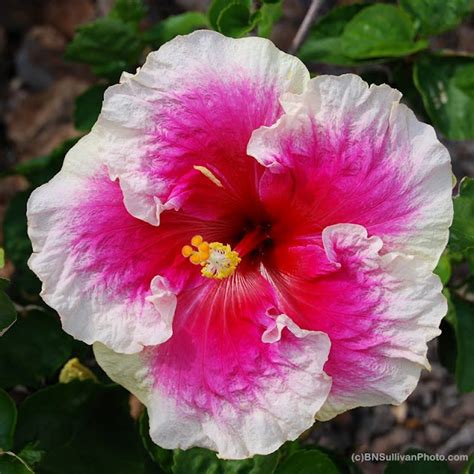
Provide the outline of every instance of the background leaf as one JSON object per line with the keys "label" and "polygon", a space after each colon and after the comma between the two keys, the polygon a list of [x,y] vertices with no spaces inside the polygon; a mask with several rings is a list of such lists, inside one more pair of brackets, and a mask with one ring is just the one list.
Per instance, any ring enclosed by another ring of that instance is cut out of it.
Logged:
{"label": "background leaf", "polygon": [[13,445],[13,437],[17,419],[17,412],[15,404],[8,394],[4,390],[0,389],[0,450],[7,451],[11,449]]}
{"label": "background leaf", "polygon": [[474,472],[474,454],[472,454],[469,458],[468,462],[466,464],[463,469],[462,474],[473,474]]}
{"label": "background leaf", "polygon": [[227,5],[220,13],[217,20],[217,26],[218,30],[225,35],[236,38],[243,36],[255,28],[256,22],[248,6],[241,2],[236,1]]}
{"label": "background leaf", "polygon": [[462,392],[467,392],[474,391],[474,366],[473,362],[474,358],[474,304],[454,297],[452,298],[456,313],[455,328],[457,343],[456,378],[458,389]]}
{"label": "background leaf", "polygon": [[144,41],[150,44],[153,48],[157,48],[168,41],[174,38],[175,36],[188,34],[198,29],[209,27],[209,22],[207,16],[199,12],[187,12],[179,15],[171,16],[160,22],[142,34]]}
{"label": "background leaf", "polygon": [[194,448],[187,450],[174,450],[172,472],[174,474],[198,474],[202,473],[217,474],[272,474],[278,462],[278,453],[271,454],[266,456],[256,456],[252,458],[243,460],[234,460],[236,461],[218,459],[214,452],[200,448]]}
{"label": "background leaf", "polygon": [[251,0],[212,0],[208,12],[208,16],[210,24],[214,30],[219,31],[218,22],[219,17],[223,10],[228,7],[230,3],[239,3],[245,6],[250,10],[252,4]]}
{"label": "background leaf", "polygon": [[24,162],[19,163],[9,174],[18,174],[24,176],[29,182],[32,188],[35,188],[49,181],[54,175],[58,173],[62,166],[66,153],[76,144],[80,137],[76,137],[65,141],[48,155],[40,157]]}
{"label": "background leaf", "polygon": [[20,405],[15,440],[17,449],[35,441],[39,449],[46,451],[37,468],[39,473],[56,474],[149,474],[158,472],[150,463],[140,441],[137,429],[129,413],[128,392],[115,385],[105,386],[88,381],[54,385],[33,394]]}
{"label": "background leaf", "polygon": [[31,243],[27,234],[27,226],[26,213],[27,201],[32,191],[27,190],[16,194],[9,204],[3,223],[3,228],[5,243],[5,250],[8,256],[12,261],[15,267],[15,272],[12,279],[13,288],[21,292],[21,298],[25,296],[25,292],[32,298],[38,294],[41,288],[41,284],[39,280],[29,268],[27,262],[32,252]]}
{"label": "background leaf", "polygon": [[335,465],[327,455],[321,451],[316,449],[309,449],[307,450],[300,450],[293,453],[276,469],[275,474],[292,474],[296,473],[301,474],[313,474],[317,473],[332,474],[338,474],[338,470]]}
{"label": "background leaf", "polygon": [[12,325],[16,320],[16,311],[14,305],[5,291],[9,284],[8,280],[0,278],[0,336],[2,336]]}
{"label": "background leaf", "polygon": [[440,278],[443,285],[447,284],[451,278],[452,270],[450,259],[446,252],[441,255],[441,256],[437,266],[434,271]]}
{"label": "background leaf", "polygon": [[441,328],[441,333],[437,340],[437,351],[441,364],[451,373],[455,375],[457,358],[457,344],[455,326],[445,318],[441,323],[440,330]]}
{"label": "background leaf", "polygon": [[282,15],[283,11],[281,1],[278,0],[273,2],[267,2],[263,4],[259,11],[260,13],[258,25],[258,35],[262,37],[269,38],[271,34],[273,27],[274,23],[278,21]]}
{"label": "background leaf", "polygon": [[187,450],[166,450],[154,444],[149,435],[149,428],[148,417],[146,412],[140,417],[140,434],[145,447],[153,460],[165,473],[180,474],[269,474],[273,474],[280,458],[280,453],[276,452],[265,456],[255,456],[249,459],[235,461],[218,459],[215,452],[201,448],[194,448]]}
{"label": "background leaf", "polygon": [[10,453],[0,453],[0,474],[34,474],[33,470],[29,469],[25,463],[18,457]]}
{"label": "background leaf", "polygon": [[455,140],[474,139],[474,58],[461,56],[433,55],[425,55],[416,61],[414,72],[414,81],[422,97],[425,108],[434,125],[448,138]]}
{"label": "background leaf", "polygon": [[427,41],[415,41],[415,31],[413,23],[408,15],[402,10],[394,5],[384,4],[375,4],[364,9],[355,15],[345,27],[341,39],[341,49],[345,55],[354,59],[361,59],[387,57],[399,57],[411,54],[427,47]]}
{"label": "background leaf", "polygon": [[298,55],[303,61],[314,62],[319,62],[340,65],[350,65],[355,64],[358,62],[343,53],[341,43],[341,37],[347,24],[355,15],[367,6],[367,4],[358,4],[346,5],[334,8],[328,14],[324,16],[315,24],[311,28],[307,38],[300,49]]}
{"label": "background leaf", "polygon": [[101,110],[105,90],[107,89],[107,85],[94,85],[76,98],[74,114],[74,123],[76,128],[81,131],[86,132],[90,131],[92,127],[96,122]]}
{"label": "background leaf", "polygon": [[54,375],[71,356],[73,341],[71,337],[62,331],[60,324],[56,316],[45,311],[34,310],[19,316],[17,322],[0,339],[0,387],[8,388],[18,385],[30,386],[35,387]]}
{"label": "background leaf", "polygon": [[110,12],[108,17],[117,19],[136,25],[144,18],[148,10],[142,0],[117,0],[114,6]]}
{"label": "background leaf", "polygon": [[155,444],[151,439],[149,433],[149,417],[145,409],[139,420],[139,432],[144,446],[151,458],[161,469],[164,473],[171,473],[173,462],[173,450],[167,450]]}
{"label": "background leaf", "polygon": [[32,271],[28,268],[27,262],[32,252],[31,243],[27,234],[27,223],[26,214],[27,202],[33,188],[37,187],[51,179],[61,168],[67,151],[77,142],[79,138],[73,138],[65,142],[48,155],[17,165],[10,173],[23,175],[31,183],[31,188],[25,191],[17,193],[10,202],[3,221],[4,246],[8,257],[13,263],[15,267],[15,272],[12,279],[12,295],[13,299],[33,301],[39,301],[38,294],[41,288],[41,283]]}
{"label": "background leaf", "polygon": [[474,179],[465,177],[461,182],[459,186],[459,194],[453,201],[454,213],[453,222],[450,231],[450,237],[449,246],[454,251],[465,252],[474,247]]}
{"label": "background leaf", "polygon": [[472,9],[472,0],[400,0],[400,6],[415,19],[416,24],[419,25],[419,32],[425,36],[438,34],[453,28],[459,24],[462,20]]}
{"label": "background leaf", "polygon": [[136,30],[128,23],[112,18],[105,17],[81,26],[66,50],[66,58],[70,60],[91,65],[95,74],[116,81],[123,71],[132,69],[137,65],[143,46]]}

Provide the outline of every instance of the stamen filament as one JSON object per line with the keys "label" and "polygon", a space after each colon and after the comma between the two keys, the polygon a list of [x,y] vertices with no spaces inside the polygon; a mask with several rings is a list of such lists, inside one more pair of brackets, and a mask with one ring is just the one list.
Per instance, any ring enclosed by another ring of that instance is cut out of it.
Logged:
{"label": "stamen filament", "polygon": [[269,237],[261,226],[257,226],[254,230],[246,234],[240,242],[236,245],[235,250],[240,255],[238,256],[243,257],[254,250],[256,248],[265,240]]}
{"label": "stamen filament", "polygon": [[229,245],[225,245],[219,242],[213,242],[209,243],[203,240],[202,236],[196,234],[191,240],[191,245],[186,245],[182,247],[182,254],[185,258],[189,258],[190,262],[195,265],[202,265],[201,273],[204,277],[219,279],[225,278],[233,274],[238,265],[241,260],[237,252],[233,250]]}
{"label": "stamen filament", "polygon": [[223,244],[219,242],[206,242],[201,235],[194,235],[191,240],[191,245],[184,245],[181,250],[183,257],[188,258],[192,264],[202,266],[201,273],[204,276],[209,278],[222,279],[232,275],[243,257],[257,248],[259,244],[269,237],[262,227],[258,226],[252,231],[246,234],[233,251],[229,244]]}

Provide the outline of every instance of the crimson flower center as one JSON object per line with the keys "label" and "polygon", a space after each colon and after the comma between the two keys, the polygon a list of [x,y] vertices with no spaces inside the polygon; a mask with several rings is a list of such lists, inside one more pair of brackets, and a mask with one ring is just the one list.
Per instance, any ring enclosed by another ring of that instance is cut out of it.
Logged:
{"label": "crimson flower center", "polygon": [[269,234],[264,226],[258,225],[250,231],[245,233],[243,237],[233,249],[230,245],[219,242],[208,242],[200,235],[195,235],[191,240],[191,245],[185,245],[182,249],[182,255],[189,260],[192,264],[202,266],[201,272],[202,276],[209,278],[222,279],[232,275],[243,258],[256,250],[265,241],[269,239]]}

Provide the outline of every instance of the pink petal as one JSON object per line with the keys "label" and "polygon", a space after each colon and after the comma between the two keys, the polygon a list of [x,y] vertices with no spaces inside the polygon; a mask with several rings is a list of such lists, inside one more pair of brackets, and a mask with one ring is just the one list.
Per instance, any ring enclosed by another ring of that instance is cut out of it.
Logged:
{"label": "pink petal", "polygon": [[141,355],[127,356],[115,353],[102,346],[95,346],[95,352],[99,362],[111,377],[139,396],[148,408],[151,420],[151,436],[156,443],[165,448],[186,448],[200,446],[215,450],[220,457],[238,459],[272,452],[287,440],[295,438],[314,423],[314,415],[322,405],[329,391],[331,382],[322,370],[329,350],[329,341],[325,334],[301,330],[288,317],[281,315],[270,316],[273,303],[272,288],[253,270],[239,270],[230,278],[220,282],[210,281],[208,288],[182,293],[178,299],[173,338],[157,347],[150,348]]}
{"label": "pink petal", "polygon": [[99,341],[123,352],[135,352],[148,345],[158,344],[168,339],[172,333],[172,320],[176,303],[175,293],[185,283],[192,286],[191,266],[180,256],[181,246],[189,240],[202,221],[190,218],[177,220],[175,215],[168,214],[159,229],[131,216],[123,206],[123,195],[118,184],[109,180],[104,166],[97,158],[97,150],[100,139],[96,130],[79,142],[68,154],[62,171],[50,182],[34,191],[28,203],[29,234],[33,245],[33,252],[29,264],[43,282],[42,298],[60,314],[64,329],[73,336],[88,343]]}
{"label": "pink petal", "polygon": [[[439,324],[447,309],[445,299],[441,293],[442,286],[438,277],[432,274],[428,265],[421,257],[406,256],[391,252],[383,255],[383,241],[377,236],[368,237],[365,227],[352,224],[339,224],[324,229],[322,237],[327,261],[339,265],[338,269],[315,278],[301,273],[280,272],[277,268],[267,265],[268,274],[276,287],[280,307],[300,327],[308,330],[321,331],[327,334],[331,341],[330,357],[324,369],[333,379],[332,389],[327,401],[317,417],[321,419],[327,419],[356,406],[368,406],[386,403],[401,403],[415,388],[422,368],[429,366],[426,358],[427,342],[439,334]],[[323,260],[319,252],[313,257],[309,246],[308,258]]]}
{"label": "pink petal", "polygon": [[163,210],[180,207],[182,201],[172,192],[175,185],[195,166],[203,166],[215,173],[225,186],[247,203],[253,195],[256,161],[246,156],[246,147],[253,130],[262,125],[272,125],[282,112],[278,99],[283,92],[301,92],[309,73],[299,60],[280,51],[269,41],[261,38],[230,39],[212,31],[199,31],[190,35],[176,38],[148,56],[146,63],[134,76],[126,75],[121,84],[108,88],[98,125],[107,139],[102,152],[113,177],[119,177],[127,208],[132,214],[155,225],[159,224],[159,215]]}
{"label": "pink petal", "polygon": [[[339,77],[321,76],[311,80],[305,92],[300,95],[286,95],[282,102],[288,113],[272,127],[263,127],[254,132],[247,151],[274,174],[291,174],[293,182],[293,193],[287,193],[285,209],[291,209],[292,220],[289,226],[294,235],[316,237],[324,227],[340,223],[362,224],[372,234],[380,236],[384,243],[384,252],[394,250],[410,255],[421,255],[433,269],[446,245],[452,216],[450,159],[447,151],[436,138],[433,128],[417,121],[413,113],[399,103],[400,93],[385,85],[368,87],[358,76],[348,74]],[[280,220],[288,222],[283,211]]]}

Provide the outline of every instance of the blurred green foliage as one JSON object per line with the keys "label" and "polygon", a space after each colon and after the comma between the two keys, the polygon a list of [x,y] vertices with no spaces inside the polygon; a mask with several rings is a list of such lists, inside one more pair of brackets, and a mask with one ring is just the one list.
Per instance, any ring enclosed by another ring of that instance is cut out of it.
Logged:
{"label": "blurred green foliage", "polygon": [[[0,279],[0,335],[0,376],[0,474],[19,474],[35,472],[39,474],[163,474],[265,474],[360,473],[359,468],[343,455],[313,446],[304,447],[297,441],[287,443],[275,453],[240,461],[222,461],[212,451],[196,448],[186,451],[161,449],[149,437],[146,411],[138,421],[131,418],[127,391],[113,384],[96,367],[88,346],[73,340],[62,331],[57,314],[43,303],[39,296],[40,284],[26,264],[32,250],[26,231],[26,201],[33,190],[50,179],[59,171],[67,151],[76,143],[75,139],[66,142],[50,154],[16,166],[4,175],[22,175],[29,183],[28,189],[14,197],[4,219],[5,254],[15,267],[12,284]],[[460,52],[429,50],[429,37],[456,28],[472,11],[471,0],[400,0],[398,4],[377,2],[357,3],[336,7],[315,21],[297,54],[311,70],[317,72],[319,65],[341,66],[378,82],[384,80],[403,91],[406,100],[417,113],[428,118],[442,137],[454,140],[474,139],[474,57]],[[141,0],[118,0],[109,15],[80,27],[67,49],[66,59],[89,65],[97,77],[97,83],[77,98],[74,116],[75,127],[82,132],[89,132],[99,115],[105,90],[118,80],[123,71],[133,72],[144,60],[147,53],[175,37],[202,28],[211,28],[233,38],[254,34],[268,38],[282,13],[282,0],[212,0],[207,13],[188,12],[166,18],[153,25],[146,24],[147,8]],[[474,391],[474,304],[465,296],[474,293],[474,180],[467,178],[460,183],[454,202],[455,213],[449,244],[435,271],[443,282],[449,306],[438,343],[439,359],[455,376],[460,391]],[[99,382],[57,383],[60,368],[73,356],[78,356],[97,373]],[[426,461],[411,463],[391,461],[385,473],[452,473],[446,462]],[[5,390],[20,386],[31,395],[16,403]],[[472,459],[465,468],[465,472],[472,468]]]}

